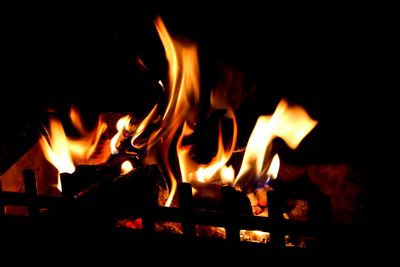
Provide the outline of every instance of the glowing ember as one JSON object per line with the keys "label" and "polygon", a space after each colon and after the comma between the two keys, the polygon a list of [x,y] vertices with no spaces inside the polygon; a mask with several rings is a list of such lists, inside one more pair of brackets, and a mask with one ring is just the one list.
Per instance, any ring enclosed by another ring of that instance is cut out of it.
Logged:
{"label": "glowing ember", "polygon": [[240,230],[240,240],[243,241],[253,242],[262,243],[269,243],[270,241],[270,234],[271,233],[262,231],[256,230]]}
{"label": "glowing ember", "polygon": [[[84,127],[78,111],[74,108],[71,108],[70,117],[73,125],[81,136],[78,138],[67,137],[61,122],[55,118],[50,118],[49,128],[47,132],[47,136],[42,135],[39,141],[39,143],[46,158],[49,162],[55,166],[59,173],[73,173],[75,170],[75,164],[83,163],[90,158],[94,151],[102,134],[106,129],[107,125],[99,119],[96,127],[91,131],[86,130]],[[59,177],[57,187],[61,192],[61,187],[60,178]]]}
{"label": "glowing ember", "polygon": [[134,168],[131,162],[132,161],[127,160],[125,161],[121,164],[121,175],[124,175],[132,171],[133,169],[134,171]]}

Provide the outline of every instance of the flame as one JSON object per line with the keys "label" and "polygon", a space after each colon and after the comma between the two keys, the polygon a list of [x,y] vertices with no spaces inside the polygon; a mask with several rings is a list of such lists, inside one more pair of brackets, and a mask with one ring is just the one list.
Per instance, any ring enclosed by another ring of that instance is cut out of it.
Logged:
{"label": "flame", "polygon": [[232,166],[221,166],[223,167],[219,170],[222,183],[222,184],[226,184],[229,185],[233,183],[234,182],[235,174],[234,170]]}
{"label": "flame", "polygon": [[124,138],[124,136],[125,130],[129,128],[129,124],[131,117],[130,115],[126,115],[126,116],[120,118],[117,123],[116,126],[116,127],[118,131],[111,140],[110,145],[112,154],[116,154],[119,153],[119,149],[118,148],[123,140]]}
{"label": "flame", "polygon": [[200,87],[197,45],[193,44],[180,42],[171,38],[163,22],[159,16],[155,22],[156,27],[164,47],[169,66],[169,101],[162,120],[165,120],[173,115],[173,118],[187,117],[189,108],[191,103],[197,104],[200,97]]}
{"label": "flame", "polygon": [[156,104],[146,117],[139,123],[137,123],[137,119],[135,119],[130,115],[126,115],[120,118],[116,124],[117,132],[113,137],[110,143],[111,149],[111,154],[116,154],[120,152],[120,147],[122,142],[128,138],[131,138],[131,145],[137,149],[142,149],[146,144],[146,142],[135,142],[140,135],[145,131],[147,127],[150,123],[154,123],[158,121],[157,111],[158,105]]}
{"label": "flame", "polygon": [[135,131],[131,139],[131,143],[135,148],[139,149],[143,148],[146,144],[146,143],[139,144],[134,141],[145,131],[145,130],[149,124],[153,122],[154,123],[158,121],[157,111],[158,107],[158,105],[156,104],[151,111],[141,122],[135,129]]}
{"label": "flame", "polygon": [[[224,181],[222,183],[230,183],[233,181],[234,171],[232,167],[225,166],[233,152],[235,143],[234,141],[228,150],[224,148],[221,125],[219,125],[218,138],[218,148],[216,153],[209,163],[205,164],[200,164],[191,158],[190,155],[191,146],[183,146],[182,143],[183,138],[191,134],[193,130],[189,128],[187,124],[185,123],[180,137],[177,143],[177,151],[182,178],[183,182],[193,182],[197,181],[203,183],[211,182],[211,180],[219,179]],[[237,133],[237,129],[233,132]],[[234,136],[236,140],[236,133]]]}
{"label": "flame", "polygon": [[[107,126],[99,117],[99,119],[96,127],[91,131],[86,130],[81,119],[79,111],[75,107],[71,107],[70,118],[73,125],[81,136],[78,138],[72,138],[67,136],[60,120],[51,117],[49,124],[49,128],[47,132],[47,136],[42,135],[39,139],[39,143],[46,158],[51,164],[55,166],[59,173],[73,173],[75,170],[75,164],[82,163],[89,159],[95,150],[102,133],[106,130]],[[61,187],[60,176],[56,187],[61,191]]]}
{"label": "flame", "polygon": [[283,99],[279,103],[273,115],[269,116],[264,115],[259,117],[249,139],[239,173],[235,180],[234,185],[243,188],[241,189],[248,188],[251,184],[253,179],[262,180],[266,180],[265,165],[269,162],[268,158],[270,151],[270,145],[274,138],[279,137],[285,141],[291,149],[295,149],[306,135],[316,126],[317,121],[311,119],[305,110],[299,106],[289,106],[288,102]]}
{"label": "flame", "polygon": [[155,25],[165,50],[165,54],[169,67],[169,85],[165,88],[168,95],[168,103],[163,115],[160,128],[151,135],[148,142],[146,161],[147,164],[155,163],[166,170],[171,180],[171,188],[169,197],[165,205],[169,206],[175,193],[177,184],[176,179],[169,162],[169,153],[171,145],[176,134],[185,122],[194,123],[196,119],[198,104],[200,97],[200,90],[197,46],[193,44],[189,43],[180,42],[170,36],[162,20],[159,16],[155,21]]}
{"label": "flame", "polygon": [[283,99],[278,105],[271,119],[271,127],[273,131],[274,136],[282,138],[287,144],[291,149],[296,149],[305,136],[316,126],[318,122],[310,117],[304,108],[298,105],[290,106],[287,101]]}
{"label": "flame", "polygon": [[125,161],[121,164],[121,175],[124,175],[132,171],[133,169],[134,171],[134,168],[131,162],[132,161],[127,160]]}
{"label": "flame", "polygon": [[211,106],[215,109],[221,109],[226,110],[224,117],[231,120],[233,128],[232,138],[228,149],[225,148],[223,138],[221,123],[219,123],[218,132],[218,147],[215,155],[208,164],[199,164],[190,157],[190,146],[183,146],[182,143],[183,139],[193,133],[193,130],[185,123],[180,137],[177,143],[177,151],[182,178],[183,182],[193,182],[197,181],[201,183],[205,183],[220,179],[223,184],[232,184],[234,177],[234,169],[230,166],[226,166],[226,164],[231,157],[235,147],[237,138],[237,121],[233,110],[223,97],[222,98],[221,90],[217,88],[212,91],[210,99]]}
{"label": "flame", "polygon": [[270,179],[275,179],[277,178],[280,166],[280,159],[278,155],[279,154],[275,154],[272,160],[268,170],[267,173],[267,177]]}
{"label": "flame", "polygon": [[69,150],[69,143],[63,127],[60,121],[56,119],[50,121],[49,130],[51,134],[49,137],[49,143],[46,138],[43,134],[39,140],[42,149],[47,160],[55,166],[60,173],[66,172],[67,173],[72,173],[75,171],[75,167],[72,156]]}

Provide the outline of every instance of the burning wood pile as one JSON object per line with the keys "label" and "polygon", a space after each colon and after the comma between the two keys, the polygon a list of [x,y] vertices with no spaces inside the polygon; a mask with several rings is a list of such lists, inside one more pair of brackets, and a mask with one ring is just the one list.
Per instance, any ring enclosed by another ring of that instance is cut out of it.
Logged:
{"label": "burning wood pile", "polygon": [[[312,188],[301,180],[304,175],[286,175],[281,181],[279,172],[281,160],[274,144],[276,139],[283,140],[287,147],[294,150],[317,124],[301,106],[291,104],[284,99],[279,102],[273,114],[261,114],[257,121],[245,147],[238,147],[237,142],[240,131],[235,112],[239,102],[229,87],[217,86],[210,91],[201,90],[197,48],[195,44],[179,41],[170,35],[161,18],[156,18],[155,23],[168,63],[168,81],[160,80],[156,87],[159,93],[158,100],[143,117],[132,113],[103,113],[93,128],[87,131],[77,108],[72,107],[67,126],[53,113],[38,143],[44,156],[57,170],[58,176],[51,185],[53,195],[63,195],[92,207],[100,204],[95,200],[105,200],[101,207],[110,206],[112,222],[117,227],[146,230],[146,220],[153,219],[155,231],[164,231],[264,243],[270,243],[270,234],[284,236],[283,230],[261,226],[258,230],[255,223],[249,223],[249,218],[264,217],[279,220],[319,223],[326,222],[327,215],[316,211],[316,203],[327,200],[319,189]],[[153,210],[161,207],[178,208],[183,221],[164,222],[146,214],[149,203]],[[225,221],[213,225],[202,219],[207,211],[211,217],[225,216],[252,226],[247,231],[235,225],[226,225]],[[314,242],[294,235],[286,235],[286,246],[306,246]],[[37,181],[39,189],[44,183],[48,187],[51,179],[42,177]],[[3,188],[7,188],[11,175],[3,175]],[[312,198],[296,193],[300,187],[311,194]]]}

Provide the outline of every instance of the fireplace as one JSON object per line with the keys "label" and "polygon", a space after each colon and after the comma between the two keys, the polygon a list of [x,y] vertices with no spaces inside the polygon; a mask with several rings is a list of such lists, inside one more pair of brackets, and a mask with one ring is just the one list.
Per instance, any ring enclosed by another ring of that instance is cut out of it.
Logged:
{"label": "fireplace", "polygon": [[[303,27],[315,25],[311,20],[292,27],[293,23],[303,16],[298,15],[285,22],[275,20],[267,30],[272,43],[262,41],[263,29],[259,24],[264,19],[246,16],[246,21],[236,20],[236,14],[226,14],[221,19],[213,12],[208,25],[218,25],[213,29],[209,26],[202,30],[204,25],[187,15],[174,17],[162,8],[173,33],[199,39],[201,86],[209,93],[201,97],[202,104],[207,102],[212,89],[222,84],[235,88],[242,83],[241,99],[236,110],[240,136],[235,149],[245,149],[259,114],[272,115],[277,106],[288,104],[303,107],[318,124],[300,144],[297,150],[290,149],[283,137],[274,141],[274,150],[278,151],[281,158],[281,170],[275,183],[278,193],[284,193],[286,207],[304,207],[303,194],[310,193],[320,205],[312,222],[286,221],[282,218],[269,218],[280,221],[271,227],[269,220],[257,220],[257,216],[240,215],[237,207],[222,207],[227,198],[243,197],[243,193],[229,193],[230,187],[217,188],[220,202],[196,201],[187,190],[189,179],[177,183],[177,196],[188,201],[180,203],[179,208],[151,206],[151,191],[133,189],[138,197],[127,197],[120,192],[118,201],[139,201],[130,207],[125,203],[121,206],[108,202],[107,192],[122,189],[110,187],[104,176],[119,176],[115,168],[99,164],[79,166],[76,175],[85,180],[85,174],[90,178],[78,185],[65,185],[62,196],[51,188],[32,190],[32,174],[25,172],[25,181],[23,197],[6,193],[6,198],[26,198],[30,218],[33,213],[33,223],[27,218],[6,225],[4,229],[22,239],[40,229],[48,235],[49,243],[84,238],[86,243],[101,237],[113,239],[114,244],[139,247],[142,241],[150,251],[155,243],[158,249],[176,250],[168,247],[170,243],[176,244],[178,250],[189,246],[198,249],[221,247],[227,251],[233,248],[246,255],[282,255],[281,247],[286,248],[285,255],[342,253],[354,249],[351,245],[341,246],[348,241],[356,246],[361,244],[353,239],[365,240],[364,232],[356,232],[359,225],[364,225],[369,210],[359,198],[370,197],[368,189],[369,178],[359,141],[354,141],[360,130],[353,123],[358,117],[360,110],[353,112],[353,98],[345,96],[346,89],[337,89],[344,79],[337,70],[339,61],[349,55],[343,48],[332,55],[325,50],[335,46],[324,42],[328,35],[313,36],[327,26],[331,34],[336,27],[325,23],[302,32]],[[35,101],[20,99],[16,102],[24,107],[14,114],[24,114],[22,125],[13,121],[22,132],[23,148],[11,155],[2,170],[3,176],[16,161],[36,143],[36,131],[45,120],[50,109],[63,116],[68,113],[70,102],[79,107],[87,125],[94,129],[99,114],[109,114],[107,129],[113,129],[111,136],[117,132],[113,119],[132,113],[147,118],[165,84],[158,84],[158,80],[167,81],[167,70],[172,68],[163,57],[163,48],[153,24],[154,16],[140,14],[130,23],[129,16],[105,25],[110,28],[89,33],[83,28],[68,36],[83,37],[82,44],[75,39],[53,46],[54,52],[59,47],[74,47],[69,54],[61,56],[61,60],[69,64],[55,63],[61,68],[46,86],[53,87],[55,80],[64,90],[62,98],[54,93],[35,92]],[[309,241],[309,250],[290,249],[285,243],[285,235],[279,231],[279,227],[315,231],[318,239]],[[265,230],[271,234],[271,243],[266,245],[247,242],[235,243],[240,235],[226,218],[249,225],[251,229]],[[211,221],[215,227],[225,227],[226,239],[204,238],[193,239],[194,225]],[[183,234],[155,234],[153,220],[179,221]],[[200,144],[197,153],[207,157],[215,151],[207,148],[218,142],[209,140]],[[110,208],[120,207],[119,214],[133,212],[129,220],[120,220],[118,225]],[[71,237],[64,233],[57,237],[59,225],[76,231]],[[97,86],[117,88],[111,95],[98,92]],[[217,127],[195,138],[201,139],[218,133],[218,122]],[[35,196],[36,190],[43,190],[53,198]],[[85,87],[95,96],[84,97],[79,91]],[[211,211],[199,211],[193,205],[212,207]],[[207,114],[209,104],[200,107],[199,115]],[[326,87],[330,97],[313,90]],[[47,165],[45,173],[52,175],[58,171]],[[51,205],[40,211],[37,205],[42,202]],[[244,155],[239,152],[236,160],[239,167]],[[105,211],[95,210],[98,206],[93,203],[98,200]],[[74,66],[71,80],[66,72]],[[7,132],[6,140],[17,138]],[[182,140],[182,149],[191,140]],[[138,181],[142,188],[146,188],[146,182]],[[10,150],[10,144],[19,140],[13,140],[4,147]],[[209,114],[207,122],[216,123]],[[234,100],[237,92],[226,97]],[[148,176],[154,179],[160,176],[156,173]],[[276,191],[270,191],[272,203]],[[63,37],[59,42],[65,42],[68,37]],[[300,178],[295,184],[290,179]],[[77,187],[69,192],[68,186]],[[48,63],[54,63],[49,55]],[[282,207],[278,200],[277,209]],[[60,30],[62,36],[67,31]],[[102,51],[107,52],[98,58]],[[297,187],[304,191],[298,193]],[[287,102],[281,103],[283,97]],[[136,206],[143,209],[134,210]],[[318,244],[312,247],[314,241]]]}

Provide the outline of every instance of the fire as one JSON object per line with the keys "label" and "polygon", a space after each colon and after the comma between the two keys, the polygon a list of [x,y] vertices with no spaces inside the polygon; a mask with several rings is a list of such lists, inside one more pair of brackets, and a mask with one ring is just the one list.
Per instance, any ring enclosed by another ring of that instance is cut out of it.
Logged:
{"label": "fire", "polygon": [[290,106],[286,100],[281,100],[278,105],[273,115],[269,116],[264,115],[259,117],[247,144],[241,167],[233,185],[245,190],[249,189],[254,179],[263,180],[267,180],[266,168],[270,162],[269,158],[271,142],[277,137],[282,138],[288,145],[291,149],[295,149],[306,135],[316,126],[317,121],[313,120],[301,106]]}
{"label": "fire", "polygon": [[47,160],[55,166],[60,173],[66,172],[68,173],[72,173],[75,171],[75,167],[72,156],[69,149],[69,143],[63,127],[60,121],[56,119],[51,119],[49,127],[49,132],[51,133],[49,136],[49,143],[46,138],[43,134],[39,140],[42,149]]}
{"label": "fire", "polygon": [[210,101],[212,109],[219,110],[225,110],[224,118],[232,121],[233,129],[232,134],[228,138],[224,135],[220,120],[218,131],[218,146],[216,154],[207,164],[199,164],[192,156],[193,144],[187,144],[186,140],[196,131],[200,90],[199,70],[197,49],[196,45],[186,42],[182,42],[170,36],[161,18],[157,18],[155,24],[162,43],[164,47],[169,68],[168,72],[169,76],[168,86],[164,88],[168,96],[168,103],[163,114],[160,126],[151,136],[147,145],[146,163],[151,164],[155,163],[165,170],[171,180],[171,188],[169,198],[165,205],[169,206],[175,193],[177,178],[170,163],[170,150],[177,134],[178,136],[175,147],[178,160],[181,178],[183,182],[189,182],[195,185],[217,181],[222,184],[232,184],[245,190],[255,178],[258,182],[276,178],[276,174],[272,174],[269,166],[279,169],[279,159],[277,155],[271,164],[270,152],[273,139],[280,136],[290,148],[295,149],[301,141],[315,126],[317,122],[311,119],[303,108],[298,106],[289,106],[288,102],[283,100],[279,103],[273,115],[269,116],[260,116],[248,142],[240,170],[236,178],[233,166],[226,166],[232,155],[236,144],[237,134],[237,124],[234,112],[230,104],[227,92],[222,88],[218,87],[212,90]]}
{"label": "fire", "polygon": [[[249,138],[237,176],[233,166],[229,165],[236,146],[238,131],[238,125],[233,107],[238,108],[243,94],[230,91],[221,84],[211,90],[209,102],[211,111],[218,115],[218,130],[214,137],[217,142],[216,152],[207,163],[199,162],[193,155],[196,145],[192,138],[200,128],[199,124],[200,96],[200,71],[197,45],[171,36],[160,17],[155,20],[155,25],[165,51],[165,56],[168,62],[168,83],[158,82],[166,94],[164,101],[157,103],[145,117],[138,118],[131,114],[121,117],[116,124],[117,132],[111,140],[110,149],[112,154],[131,153],[123,149],[125,144],[145,152],[145,158],[140,158],[138,153],[136,159],[142,159],[142,163],[147,165],[156,164],[160,169],[162,175],[167,175],[170,180],[169,196],[164,206],[170,206],[175,194],[179,178],[184,182],[191,183],[195,193],[205,189],[203,196],[214,196],[214,191],[223,185],[231,185],[244,192],[248,197],[254,214],[260,216],[268,216],[267,190],[274,190],[268,182],[278,177],[280,162],[278,154],[272,155],[272,146],[274,138],[281,138],[292,149],[296,149],[303,139],[317,124],[302,107],[289,104],[285,99],[281,100],[272,115],[263,115],[259,117]],[[90,131],[86,129],[77,109],[71,107],[70,120],[79,135],[79,139],[68,136],[60,120],[54,118],[50,119],[47,135],[40,138],[39,143],[47,160],[56,167],[59,173],[74,173],[76,164],[81,164],[90,158],[107,126],[100,117],[96,126]],[[269,233],[258,231],[244,231],[240,234],[245,238],[268,241]],[[126,160],[121,164],[120,174],[125,175],[134,170],[137,162]],[[238,89],[234,73],[230,73],[230,90]],[[142,228],[140,218],[133,223],[127,222],[128,227]],[[147,70],[142,60],[137,58],[138,63],[144,71]],[[57,187],[61,192],[60,178]],[[231,128],[225,128],[228,120]],[[207,188],[206,183],[214,183]]]}
{"label": "fire", "polygon": [[128,128],[129,130],[129,124],[131,117],[130,115],[126,115],[118,120],[116,127],[118,131],[111,140],[110,145],[112,154],[116,154],[119,153],[119,149],[118,148],[125,137],[126,139],[128,134],[129,136]]}
{"label": "fire", "polygon": [[[296,106],[290,106],[287,101],[281,100],[273,114],[260,116],[249,139],[239,172],[236,176],[233,166],[227,165],[235,149],[238,132],[236,117],[232,105],[237,107],[237,103],[232,103],[232,93],[222,86],[218,86],[212,90],[209,101],[212,111],[218,111],[218,136],[213,137],[217,142],[217,149],[211,160],[207,163],[198,163],[193,156],[194,144],[187,141],[198,129],[198,123],[200,95],[200,72],[197,45],[186,41],[179,40],[171,36],[160,17],[155,20],[156,28],[165,51],[165,55],[168,62],[168,83],[159,82],[166,94],[165,105],[156,104],[145,118],[136,118],[133,113],[120,118],[116,126],[117,132],[111,141],[111,154],[123,153],[121,144],[130,139],[130,145],[137,149],[145,149],[144,165],[157,164],[161,171],[170,178],[170,193],[165,205],[170,206],[175,193],[178,178],[185,182],[190,182],[195,188],[203,183],[212,183],[233,185],[247,192],[254,180],[263,183],[271,179],[276,179],[279,168],[279,158],[277,154],[271,160],[272,140],[277,137],[282,138],[290,148],[295,149],[301,141],[315,126],[317,122],[311,119],[303,108]],[[48,160],[55,165],[59,172],[74,172],[76,163],[92,154],[105,126],[99,121],[97,128],[90,132],[85,129],[78,112],[72,108],[70,116],[72,122],[83,138],[73,140],[67,137],[60,122],[56,120],[50,121],[50,133],[48,138],[42,137],[41,144]],[[129,172],[133,169],[129,162],[125,162],[121,167],[121,174]],[[176,170],[172,155],[176,155],[176,159],[180,170]],[[226,120],[231,124],[231,128],[226,130]],[[148,127],[154,123],[157,127]],[[150,128],[154,132],[146,131]]]}
{"label": "fire", "polygon": [[146,146],[147,142],[136,142],[137,138],[146,130],[147,126],[158,121],[158,117],[157,113],[158,105],[156,104],[146,117],[139,123],[138,120],[133,118],[132,115],[127,115],[120,118],[117,123],[116,126],[118,132],[115,134],[110,143],[111,149],[111,154],[116,154],[120,152],[120,147],[122,142],[127,139],[131,137],[131,145],[137,149],[141,149]]}
{"label": "fire", "polygon": [[125,161],[121,164],[121,175],[124,175],[132,171],[133,169],[134,171],[134,168],[131,162],[132,161],[127,160]]}
{"label": "fire", "polygon": [[219,172],[220,172],[220,175],[222,183],[223,184],[229,185],[233,183],[235,174],[234,170],[232,166],[226,167],[228,166],[222,166],[222,167]]}
{"label": "fire", "polygon": [[[216,153],[209,163],[205,164],[200,164],[198,163],[190,157],[190,146],[183,146],[182,141],[184,137],[189,135],[194,131],[185,124],[182,131],[182,134],[179,139],[177,145],[177,152],[179,161],[179,165],[181,169],[182,180],[185,182],[197,183],[195,182],[206,183],[215,180],[223,181],[224,184],[229,184],[233,182],[234,172],[233,167],[225,165],[230,158],[233,152],[235,141],[231,142],[229,149],[225,149],[223,142],[223,137],[221,125],[219,125],[218,138],[218,148]],[[234,119],[234,139],[236,139],[236,133],[237,131],[236,122]]]}
{"label": "fire", "polygon": [[[193,44],[178,41],[170,36],[162,20],[158,17],[155,22],[157,30],[164,47],[166,57],[169,67],[169,82],[165,89],[168,95],[168,103],[163,115],[160,128],[151,135],[148,143],[147,152],[146,163],[151,164],[155,163],[166,170],[171,180],[171,188],[169,197],[166,203],[166,207],[170,205],[176,189],[176,179],[169,162],[169,152],[175,135],[184,124],[192,124],[196,122],[197,111],[200,94],[199,72],[197,46]],[[157,159],[161,157],[161,162]]]}
{"label": "fire", "polygon": [[277,178],[280,166],[280,159],[278,155],[279,154],[275,154],[275,155],[272,160],[269,168],[267,172],[267,175],[268,179],[275,179]]}
{"label": "fire", "polygon": [[[79,134],[79,138],[68,137],[60,120],[51,117],[49,124],[49,128],[47,131],[47,136],[42,135],[39,140],[39,143],[46,158],[51,164],[55,166],[59,173],[73,173],[75,170],[75,164],[83,163],[90,158],[95,150],[101,136],[108,126],[99,118],[97,125],[93,130],[88,131],[84,126],[79,113],[77,109],[73,107],[70,113],[70,118],[73,125]],[[60,179],[59,177],[57,187],[61,192],[61,186]]]}

